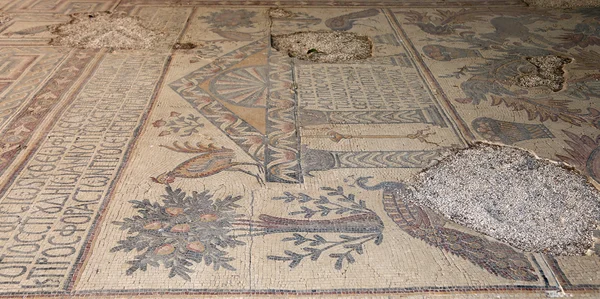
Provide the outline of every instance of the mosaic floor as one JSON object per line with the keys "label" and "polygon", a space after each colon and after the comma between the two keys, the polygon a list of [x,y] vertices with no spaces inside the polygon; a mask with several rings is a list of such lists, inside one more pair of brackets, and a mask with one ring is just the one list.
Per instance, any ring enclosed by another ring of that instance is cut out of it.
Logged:
{"label": "mosaic floor", "polygon": [[[466,147],[477,139],[529,149],[542,157],[569,163],[600,185],[600,8],[569,11],[528,9],[520,1],[434,0],[404,1],[379,0],[234,1],[180,0],[0,0],[0,10],[13,18],[0,26],[0,297],[89,296],[132,297],[221,295],[225,297],[311,295],[379,296],[402,295],[413,297],[485,298],[499,294],[501,298],[541,298],[566,294],[596,298],[600,287],[600,244],[586,256],[561,257],[523,252],[458,225],[398,197],[397,184],[435,162],[443,150]],[[51,38],[47,26],[68,21],[68,13],[118,10],[143,19],[147,27],[166,33],[160,47],[151,51],[82,50],[47,46]],[[328,65],[294,60],[270,48],[270,35],[311,30],[336,30],[368,35],[374,43],[372,59]],[[534,71],[526,57],[545,55],[573,58],[565,67],[566,81],[561,91],[520,87],[515,80],[520,74]],[[268,7],[284,6],[294,14],[289,18],[269,18]],[[170,50],[174,42],[197,44],[194,50]]]}

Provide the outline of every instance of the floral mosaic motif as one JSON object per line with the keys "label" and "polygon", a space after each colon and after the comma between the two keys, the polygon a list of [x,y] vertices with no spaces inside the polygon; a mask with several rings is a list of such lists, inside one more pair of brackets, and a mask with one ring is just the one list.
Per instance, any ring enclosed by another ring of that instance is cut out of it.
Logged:
{"label": "floral mosaic motif", "polygon": [[117,246],[112,248],[111,252],[123,251],[127,252],[134,251],[141,253],[128,263],[131,267],[125,272],[128,276],[139,270],[146,271],[148,267],[158,267],[162,265],[170,270],[168,277],[178,276],[186,280],[190,280],[189,273],[194,272],[193,268],[194,264],[204,262],[206,266],[212,266],[214,270],[224,269],[232,271],[237,270],[229,263],[234,259],[228,256],[227,249],[246,244],[231,236],[232,225],[237,218],[243,216],[235,213],[235,208],[240,207],[235,203],[242,198],[229,196],[223,199],[213,199],[213,195],[206,191],[187,194],[179,189],[174,190],[170,187],[166,187],[166,194],[162,196],[162,203],[150,201],[146,199],[141,201],[136,200],[130,201],[140,214],[114,223],[120,226],[121,230],[126,230],[129,236],[124,240],[120,240]]}
{"label": "floral mosaic motif", "polygon": [[[301,204],[300,210],[289,212],[290,216],[302,215],[306,220],[297,220],[261,215],[259,227],[265,232],[269,233],[278,232],[293,232],[292,236],[283,238],[282,242],[292,242],[294,246],[298,247],[298,251],[285,250],[283,255],[269,255],[267,259],[289,262],[289,267],[294,268],[306,259],[315,261],[327,253],[329,258],[334,260],[334,268],[338,270],[342,269],[345,263],[350,264],[354,263],[356,256],[364,254],[365,246],[369,242],[379,245],[383,242],[383,223],[374,211],[368,209],[364,200],[357,200],[353,194],[346,195],[342,187],[333,188],[323,187],[322,190],[327,191],[327,195],[322,195],[318,197],[312,197],[304,193],[294,194],[287,192],[283,196],[272,199],[286,203],[296,202]],[[299,233],[336,233],[336,237],[319,234],[308,236]],[[316,215],[326,218],[337,217],[330,220],[310,220]]]}
{"label": "floral mosaic motif", "polygon": [[[370,242],[380,245],[383,241],[383,222],[375,213],[367,207],[364,200],[357,200],[353,194],[345,194],[342,187],[333,188],[325,187],[321,189],[328,193],[317,198],[303,193],[295,194],[286,192],[284,196],[272,198],[283,203],[297,202],[301,204],[300,211],[291,212],[290,216],[303,215],[303,219],[287,218],[263,214],[259,215],[257,220],[248,219],[245,215],[236,213],[235,209],[240,207],[237,203],[242,196],[228,196],[223,199],[213,199],[213,195],[208,191],[187,193],[167,186],[161,202],[152,202],[148,199],[130,201],[139,214],[113,223],[129,234],[126,239],[118,241],[118,245],[112,248],[110,252],[139,252],[129,264],[126,274],[131,275],[138,270],[146,271],[149,266],[158,268],[162,265],[169,270],[168,278],[177,276],[186,280],[190,280],[195,267],[202,262],[207,266],[212,266],[215,271],[222,269],[237,271],[230,263],[235,258],[228,256],[228,249],[247,244],[239,238],[263,236],[273,234],[292,233],[290,237],[283,238],[282,242],[293,242],[294,246],[300,247],[300,252],[285,250],[283,256],[267,255],[268,259],[276,261],[288,261],[290,267],[294,268],[307,258],[314,261],[326,254],[335,261],[334,268],[341,270],[346,263],[351,264],[356,261],[355,257],[364,253],[366,244]],[[318,213],[322,219],[318,220],[311,219]]]}
{"label": "floral mosaic motif", "polygon": [[582,113],[582,110],[569,108],[570,100],[561,100],[550,97],[540,98],[518,97],[504,97],[492,96],[491,106],[497,106],[503,103],[506,107],[511,108],[515,111],[525,111],[528,116],[528,120],[533,120],[538,119],[542,122],[549,120],[554,122],[561,120],[580,127],[582,123],[589,123],[598,127],[600,119],[600,112],[593,108],[588,108],[588,113]]}
{"label": "floral mosaic motif", "polygon": [[323,253],[334,248],[340,248],[341,251],[334,253],[330,253],[329,257],[335,259],[334,269],[341,270],[345,262],[351,264],[355,262],[355,255],[362,255],[364,252],[364,244],[373,241],[377,246],[383,241],[382,234],[366,234],[357,236],[343,235],[339,235],[339,240],[328,240],[320,235],[316,234],[311,237],[305,237],[295,232],[292,237],[283,238],[283,241],[294,242],[295,246],[303,247],[300,253],[288,250],[284,251],[285,256],[268,256],[269,259],[279,261],[289,261],[289,267],[294,268],[307,257],[314,262],[319,259]]}
{"label": "floral mosaic motif", "polygon": [[236,10],[229,9],[225,9],[215,12],[213,12],[206,16],[199,17],[199,19],[205,21],[210,24],[211,28],[217,28],[236,29],[242,27],[247,28],[255,26],[251,19],[257,15],[257,13],[242,9]]}
{"label": "floral mosaic motif", "polygon": [[159,136],[164,136],[174,134],[176,134],[181,137],[188,137],[199,132],[198,128],[199,129],[205,127],[200,121],[200,117],[190,114],[186,116],[182,116],[181,113],[176,112],[172,111],[170,115],[169,119],[165,120],[160,119],[154,122],[153,121],[153,126],[157,128],[165,127],[165,129],[159,133]]}
{"label": "floral mosaic motif", "polygon": [[[353,214],[374,213],[373,211],[367,208],[364,200],[360,200],[357,202],[354,194],[345,195],[342,187],[341,186],[336,189],[328,187],[322,187],[321,190],[328,191],[327,195],[329,196],[338,197],[335,201],[330,200],[327,196],[320,196],[319,198],[314,198],[304,193],[300,193],[296,195],[288,192],[284,192],[284,196],[278,197],[274,197],[273,200],[283,200],[284,203],[290,203],[295,201],[303,204],[299,211],[293,211],[288,214],[293,215],[303,215],[303,217],[309,219],[318,214],[323,217],[327,216],[332,212],[338,215]],[[309,206],[315,206],[312,208]]]}

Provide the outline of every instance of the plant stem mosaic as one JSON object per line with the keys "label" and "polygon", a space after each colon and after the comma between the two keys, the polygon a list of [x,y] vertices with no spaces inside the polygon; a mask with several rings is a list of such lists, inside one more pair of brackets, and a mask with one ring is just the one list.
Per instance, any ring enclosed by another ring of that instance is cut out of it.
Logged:
{"label": "plant stem mosaic", "polygon": [[[194,273],[194,264],[204,262],[206,266],[212,266],[214,270],[226,269],[232,271],[237,270],[229,263],[235,259],[229,255],[228,250],[246,244],[238,238],[272,234],[291,233],[291,236],[283,238],[283,242],[291,242],[294,246],[299,247],[300,252],[284,250],[283,255],[267,255],[269,260],[289,262],[289,267],[294,268],[307,258],[315,262],[326,252],[333,261],[333,267],[338,270],[342,269],[345,263],[350,264],[356,262],[356,255],[363,255],[367,242],[379,245],[383,242],[383,223],[379,216],[367,207],[364,200],[357,200],[354,194],[346,194],[342,187],[332,188],[321,188],[328,193],[315,198],[303,193],[296,194],[285,192],[283,196],[272,198],[285,204],[296,203],[300,205],[300,210],[288,213],[292,217],[301,215],[303,219],[288,218],[260,214],[257,220],[248,219],[242,214],[236,214],[235,209],[240,207],[237,203],[242,196],[228,196],[223,199],[213,199],[213,195],[208,191],[187,193],[179,189],[174,190],[167,185],[166,194],[162,196],[162,203],[152,202],[147,199],[130,201],[140,214],[114,223],[130,235],[119,242],[110,252],[124,251],[129,252],[134,250],[140,253],[127,263],[131,265],[125,274],[131,275],[138,270],[146,271],[148,266],[155,267],[162,265],[169,270],[169,278],[178,276],[186,280],[191,280],[190,273]],[[318,214],[321,219],[317,220],[311,219]],[[245,231],[240,235],[235,235],[234,232]]]}

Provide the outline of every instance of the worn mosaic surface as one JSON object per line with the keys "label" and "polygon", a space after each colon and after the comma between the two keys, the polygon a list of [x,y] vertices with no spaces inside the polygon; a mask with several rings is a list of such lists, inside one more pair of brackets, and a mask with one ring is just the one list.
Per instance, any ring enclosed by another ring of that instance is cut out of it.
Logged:
{"label": "worn mosaic surface", "polygon": [[[600,244],[586,256],[560,257],[524,252],[460,226],[398,196],[399,183],[435,162],[446,149],[466,147],[477,139],[529,149],[542,157],[571,164],[598,185],[600,181],[600,9],[566,11],[529,9],[517,1],[438,1],[200,1],[0,0],[0,10],[13,18],[0,26],[0,297],[67,295],[111,296],[216,295],[339,295],[356,296],[417,293],[473,298],[511,291],[515,298],[538,297],[564,292],[595,298],[600,286]],[[140,17],[146,26],[164,33],[159,47],[150,51],[70,49],[47,46],[52,36],[47,26],[69,21],[68,13],[114,10]],[[271,49],[269,35],[313,30],[347,31],[369,36],[374,43],[373,57],[363,61],[329,64],[298,61]],[[568,58],[561,91],[519,85],[519,77],[540,72],[527,58],[549,55]],[[268,7],[289,6],[291,17],[269,18]],[[196,44],[194,49],[170,50],[175,42]]]}

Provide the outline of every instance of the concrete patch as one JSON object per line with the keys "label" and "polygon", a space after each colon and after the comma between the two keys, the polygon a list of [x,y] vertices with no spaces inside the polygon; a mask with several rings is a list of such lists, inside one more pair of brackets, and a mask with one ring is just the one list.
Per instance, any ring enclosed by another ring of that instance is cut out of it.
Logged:
{"label": "concrete patch", "polygon": [[538,158],[526,151],[510,147],[493,146],[480,144],[450,156],[435,166],[423,172],[415,178],[412,188],[404,194],[411,200],[436,210],[456,222],[467,226],[525,251],[547,253],[557,255],[581,255],[592,245],[592,231],[597,223],[600,210],[600,192],[588,183],[586,178],[564,167]]}
{"label": "concrete patch", "polygon": [[102,12],[93,14],[85,13],[75,14],[71,15],[72,19],[69,23],[56,26],[51,30],[56,36],[51,42],[52,45],[80,48],[102,48],[125,49],[149,49],[154,48],[158,40],[158,34],[142,25],[139,19],[116,13]]}
{"label": "concrete patch", "polygon": [[285,52],[291,57],[295,57],[302,60],[306,60],[329,63],[342,61],[357,60],[365,59],[371,57],[372,49],[372,42],[367,36],[363,36],[347,32],[334,32],[321,31],[317,32],[300,32],[289,34],[272,36],[272,47],[279,51]]}
{"label": "concrete patch", "polygon": [[550,55],[544,56],[528,57],[527,60],[536,67],[535,71],[529,74],[525,74],[517,78],[517,85],[524,87],[532,87],[545,86],[556,92],[561,90],[565,81],[563,66],[571,62],[573,59]]}

